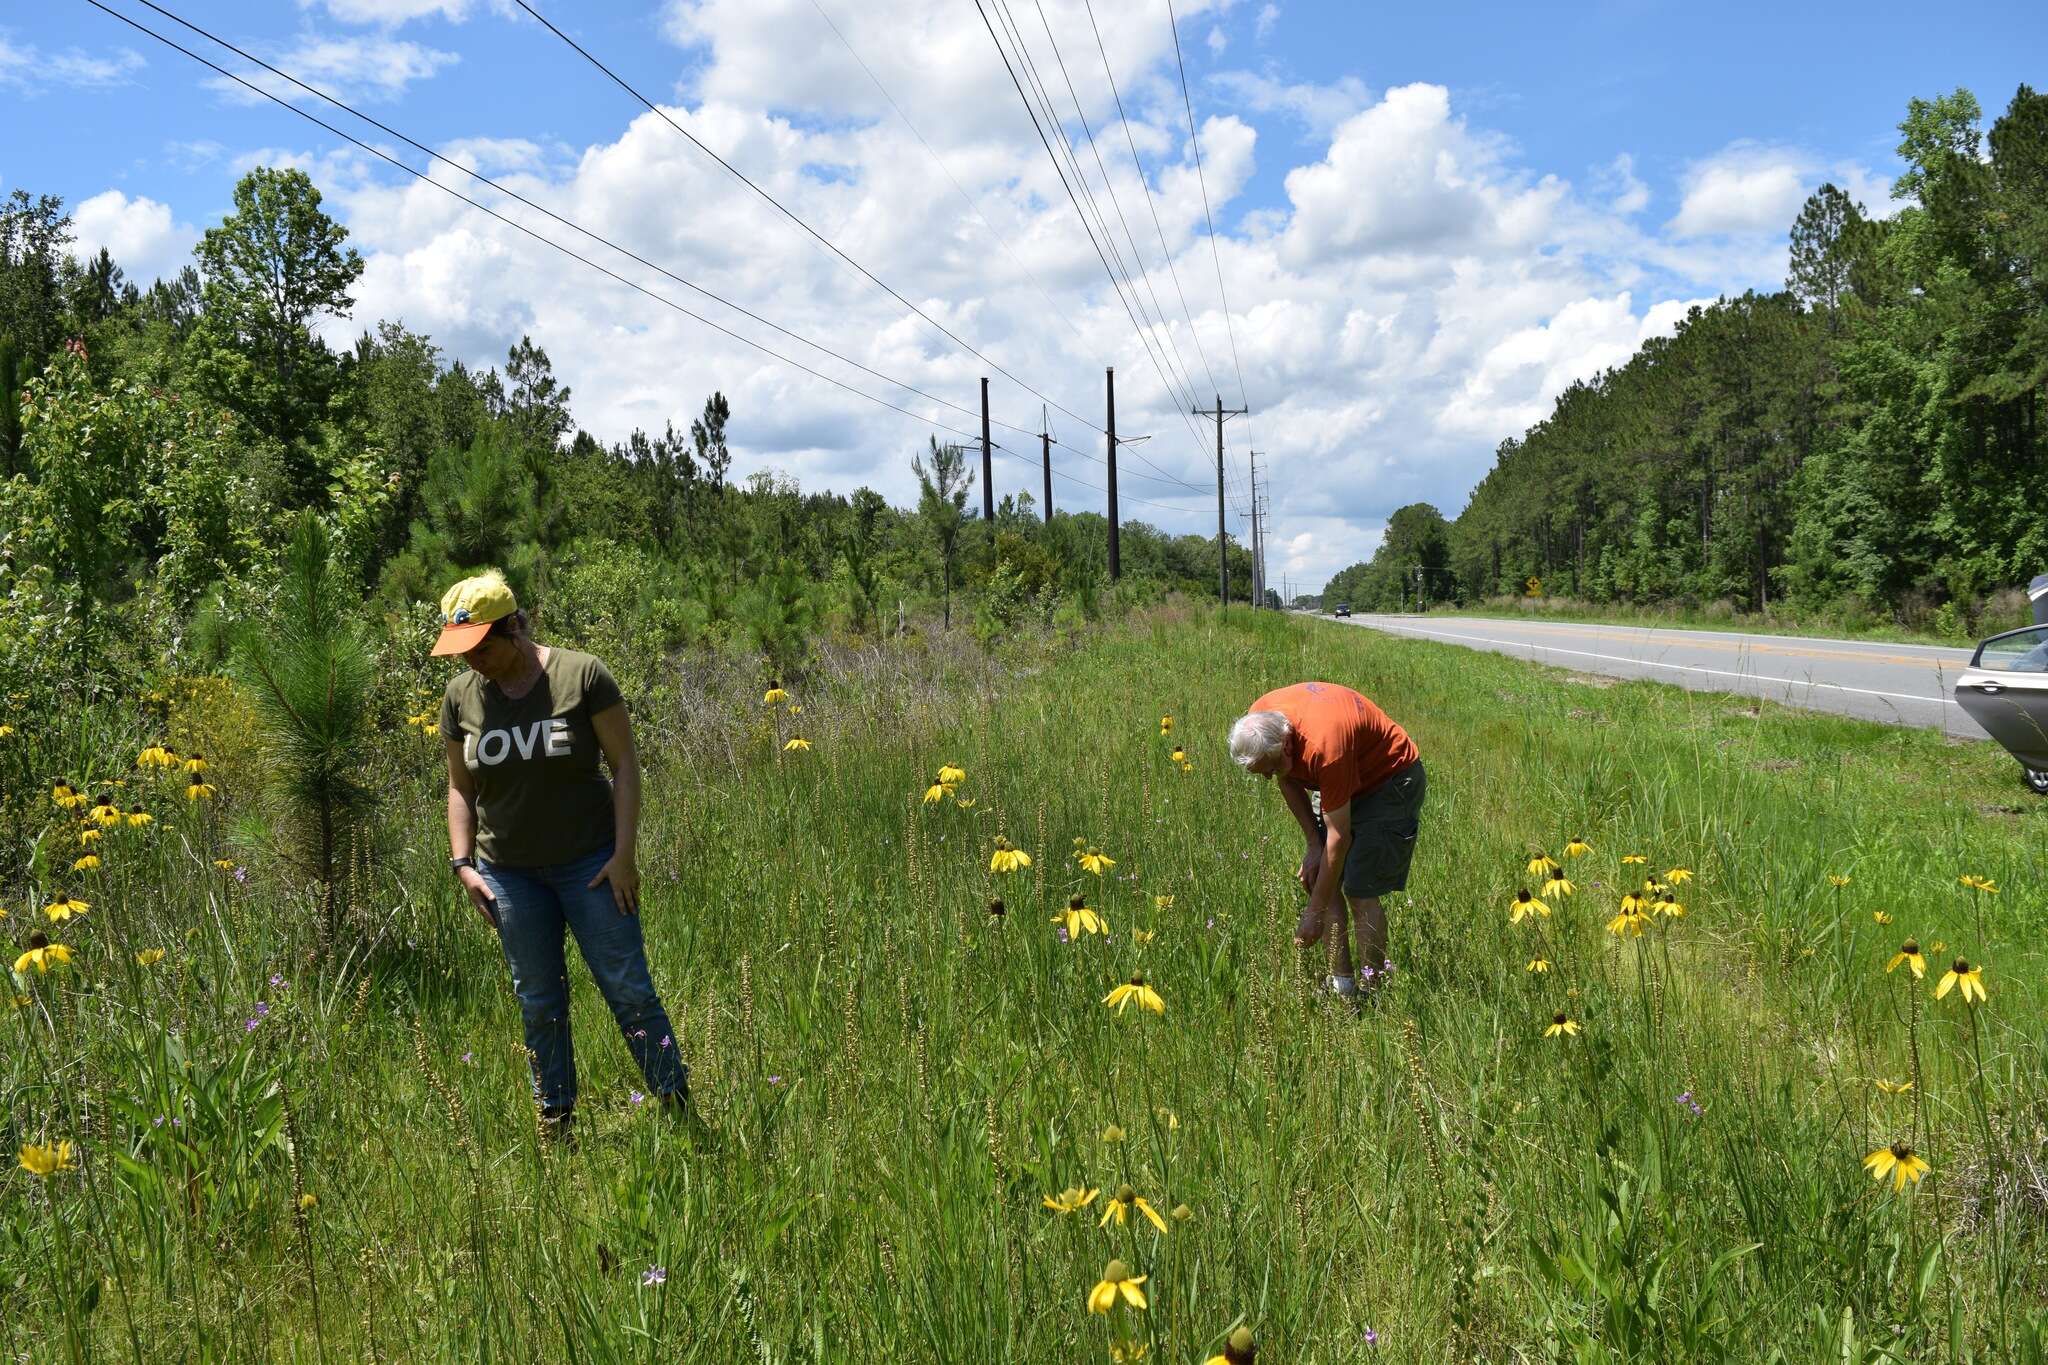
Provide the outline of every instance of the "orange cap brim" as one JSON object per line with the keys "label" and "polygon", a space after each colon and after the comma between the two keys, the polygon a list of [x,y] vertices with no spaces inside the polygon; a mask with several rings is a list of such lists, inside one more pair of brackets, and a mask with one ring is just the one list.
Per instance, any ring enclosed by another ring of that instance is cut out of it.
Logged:
{"label": "orange cap brim", "polygon": [[430,656],[447,656],[464,654],[481,642],[492,626],[492,622],[473,622],[469,623],[444,625]]}

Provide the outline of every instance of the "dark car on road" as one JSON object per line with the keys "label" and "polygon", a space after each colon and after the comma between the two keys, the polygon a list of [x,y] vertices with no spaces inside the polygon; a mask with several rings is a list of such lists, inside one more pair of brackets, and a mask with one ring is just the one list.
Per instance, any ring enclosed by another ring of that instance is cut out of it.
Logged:
{"label": "dark car on road", "polygon": [[1335,607],[1334,614],[1335,617],[1346,618],[1351,615],[1351,608],[1349,603],[1340,603]]}
{"label": "dark car on road", "polygon": [[1981,642],[1954,690],[1957,704],[2021,764],[2026,782],[2037,794],[2048,795],[2048,620],[2048,575],[2042,575],[2030,587],[2037,624],[1990,637]]}

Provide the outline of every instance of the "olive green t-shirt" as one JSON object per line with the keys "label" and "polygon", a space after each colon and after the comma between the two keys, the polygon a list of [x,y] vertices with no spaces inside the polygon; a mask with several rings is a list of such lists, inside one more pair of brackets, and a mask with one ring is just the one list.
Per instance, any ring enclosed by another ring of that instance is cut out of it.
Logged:
{"label": "olive green t-shirt", "polygon": [[476,788],[476,853],[489,862],[528,867],[568,862],[597,851],[615,838],[615,820],[611,782],[600,767],[601,751],[590,719],[622,701],[621,691],[603,663],[588,654],[553,647],[541,677],[526,695],[514,701],[480,673],[465,669],[448,683],[441,711],[441,734],[449,740],[460,739],[465,763]]}

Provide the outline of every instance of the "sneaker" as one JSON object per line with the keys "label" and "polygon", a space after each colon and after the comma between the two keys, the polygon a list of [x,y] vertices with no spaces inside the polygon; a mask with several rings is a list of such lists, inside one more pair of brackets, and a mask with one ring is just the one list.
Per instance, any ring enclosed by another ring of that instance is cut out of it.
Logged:
{"label": "sneaker", "polygon": [[574,1111],[572,1106],[543,1107],[539,1119],[539,1127],[542,1138],[549,1143],[565,1147],[574,1146]]}

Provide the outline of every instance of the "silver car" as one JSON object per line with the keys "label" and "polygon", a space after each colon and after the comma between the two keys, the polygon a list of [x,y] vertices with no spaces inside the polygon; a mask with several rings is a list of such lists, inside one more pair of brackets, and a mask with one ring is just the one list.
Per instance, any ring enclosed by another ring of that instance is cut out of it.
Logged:
{"label": "silver car", "polygon": [[2038,794],[2048,795],[2048,624],[2039,624],[1993,636],[1981,642],[1955,687],[1955,698],[1960,707],[2020,762],[2028,785]]}

